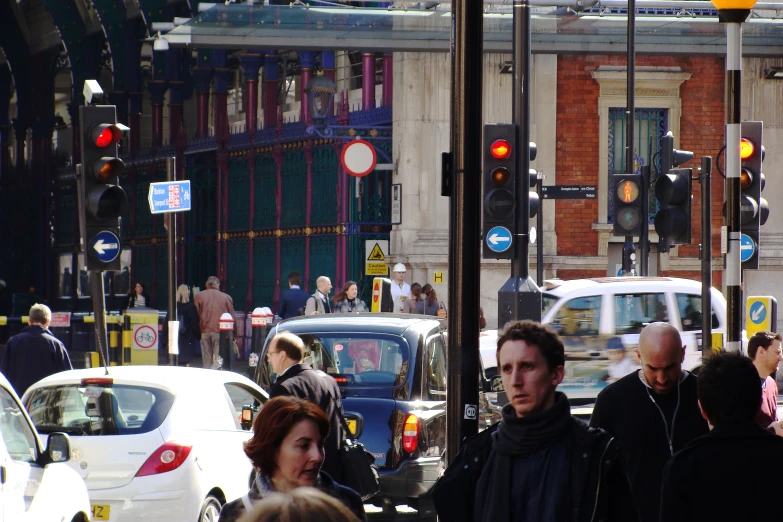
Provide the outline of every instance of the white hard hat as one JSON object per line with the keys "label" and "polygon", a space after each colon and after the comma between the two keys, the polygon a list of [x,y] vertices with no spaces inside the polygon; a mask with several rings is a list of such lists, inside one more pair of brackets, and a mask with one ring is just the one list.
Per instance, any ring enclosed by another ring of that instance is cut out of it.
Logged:
{"label": "white hard hat", "polygon": [[402,263],[396,263],[393,268],[393,272],[401,272],[405,273],[407,271],[406,266]]}

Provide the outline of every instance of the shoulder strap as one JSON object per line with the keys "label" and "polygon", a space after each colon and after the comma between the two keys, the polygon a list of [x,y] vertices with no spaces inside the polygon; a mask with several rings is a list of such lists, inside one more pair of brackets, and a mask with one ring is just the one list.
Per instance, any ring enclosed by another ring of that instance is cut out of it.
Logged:
{"label": "shoulder strap", "polygon": [[241,498],[246,511],[250,511],[253,507],[249,497],[249,493],[245,493]]}
{"label": "shoulder strap", "polygon": [[352,434],[350,428],[349,428],[341,409],[338,405],[334,397],[334,396],[329,395],[340,419],[342,427],[345,430],[344,439],[350,439]]}

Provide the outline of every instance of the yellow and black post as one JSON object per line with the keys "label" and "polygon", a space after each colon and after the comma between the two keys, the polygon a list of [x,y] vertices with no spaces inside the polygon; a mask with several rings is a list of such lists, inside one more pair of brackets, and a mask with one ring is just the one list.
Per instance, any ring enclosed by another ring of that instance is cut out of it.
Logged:
{"label": "yellow and black post", "polygon": [[132,335],[131,318],[128,314],[123,316],[122,339],[122,353],[123,351],[122,362],[123,365],[131,365],[131,359]]}

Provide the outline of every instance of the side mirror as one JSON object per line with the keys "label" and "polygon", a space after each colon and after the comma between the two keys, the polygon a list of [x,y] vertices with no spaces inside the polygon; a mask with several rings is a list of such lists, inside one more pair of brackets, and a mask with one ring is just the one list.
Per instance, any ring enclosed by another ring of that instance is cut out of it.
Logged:
{"label": "side mirror", "polygon": [[242,409],[241,424],[242,429],[248,431],[252,429],[255,412],[258,410],[254,407],[249,405],[244,405]]}
{"label": "side mirror", "polygon": [[491,391],[496,392],[504,392],[504,387],[502,381],[501,375],[494,375],[490,380],[490,385]]}
{"label": "side mirror", "polygon": [[70,445],[70,440],[68,435],[64,433],[51,433],[48,438],[47,446],[44,458],[45,462],[44,465],[51,463],[58,463],[70,461],[71,450]]}

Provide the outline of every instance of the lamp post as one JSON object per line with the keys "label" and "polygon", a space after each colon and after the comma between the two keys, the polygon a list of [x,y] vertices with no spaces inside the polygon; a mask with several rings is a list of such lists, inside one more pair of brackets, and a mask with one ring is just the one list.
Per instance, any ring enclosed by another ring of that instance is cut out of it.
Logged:
{"label": "lamp post", "polygon": [[756,0],[711,0],[719,15],[719,22],[727,24],[727,42],[725,100],[726,128],[726,174],[725,195],[727,212],[726,217],[728,233],[728,250],[726,258],[727,323],[726,336],[726,351],[737,352],[741,351],[742,309],[741,286],[740,239],[741,229],[740,206],[741,189],[740,184],[741,167],[740,154],[741,126],[742,40],[742,24],[747,18]]}
{"label": "lamp post", "polygon": [[308,127],[308,133],[313,134],[317,128],[321,128],[324,135],[328,136],[332,136],[332,128],[326,125],[328,117],[332,115],[333,109],[333,102],[336,91],[336,86],[334,81],[319,70],[316,74],[307,84],[304,90],[310,110],[311,117],[313,121],[312,125]]}

